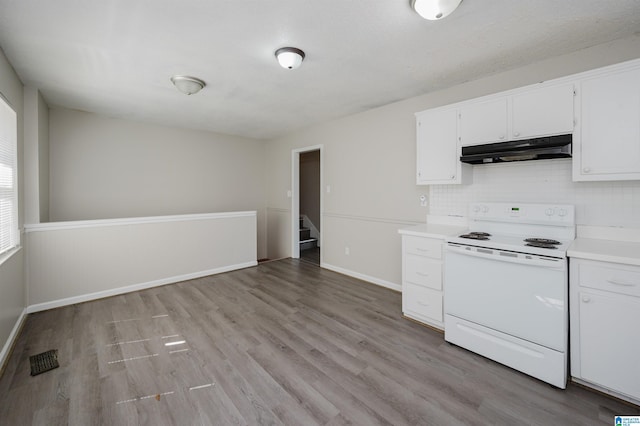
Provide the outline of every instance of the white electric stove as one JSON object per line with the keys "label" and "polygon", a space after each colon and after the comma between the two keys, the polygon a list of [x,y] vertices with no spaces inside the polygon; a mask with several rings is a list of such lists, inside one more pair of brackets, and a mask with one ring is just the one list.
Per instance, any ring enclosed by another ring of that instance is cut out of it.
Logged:
{"label": "white electric stove", "polygon": [[575,212],[573,206],[511,203],[474,203],[469,208],[469,228],[465,233],[446,239],[444,289],[445,340],[480,354],[561,388],[566,388],[568,344],[568,272],[566,250],[575,236]]}

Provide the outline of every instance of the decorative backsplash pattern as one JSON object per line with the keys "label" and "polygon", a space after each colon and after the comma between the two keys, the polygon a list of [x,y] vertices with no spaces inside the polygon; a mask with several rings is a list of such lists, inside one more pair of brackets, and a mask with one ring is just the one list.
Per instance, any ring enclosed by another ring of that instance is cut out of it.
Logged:
{"label": "decorative backsplash pattern", "polygon": [[580,182],[572,182],[571,159],[558,159],[473,166],[473,183],[469,185],[431,185],[429,189],[430,195],[430,215],[467,215],[470,202],[509,202],[575,204],[576,208],[576,221],[580,225],[640,228],[640,181]]}

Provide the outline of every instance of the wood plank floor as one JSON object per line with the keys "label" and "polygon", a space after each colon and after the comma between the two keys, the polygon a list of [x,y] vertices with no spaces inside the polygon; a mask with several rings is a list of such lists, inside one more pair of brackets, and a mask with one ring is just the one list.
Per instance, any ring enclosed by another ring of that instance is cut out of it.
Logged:
{"label": "wood plank floor", "polygon": [[[29,315],[0,382],[0,424],[5,425],[166,425],[288,424],[293,425],[391,424],[450,425],[462,424],[611,425],[615,414],[637,414],[639,409],[572,385],[562,391],[455,346],[445,343],[441,334],[401,318],[401,297],[398,293],[319,268],[306,262],[289,259],[263,263],[256,267]],[[29,376],[29,355],[58,348],[61,368],[33,377]]]}

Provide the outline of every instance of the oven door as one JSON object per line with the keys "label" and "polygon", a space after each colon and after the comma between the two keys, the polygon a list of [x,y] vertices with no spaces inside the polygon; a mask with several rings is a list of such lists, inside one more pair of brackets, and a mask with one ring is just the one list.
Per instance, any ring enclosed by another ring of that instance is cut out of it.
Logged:
{"label": "oven door", "polygon": [[568,279],[566,258],[558,258],[530,255],[461,245],[450,243],[446,246],[444,285],[444,313],[561,352],[566,352],[567,336],[567,307]]}

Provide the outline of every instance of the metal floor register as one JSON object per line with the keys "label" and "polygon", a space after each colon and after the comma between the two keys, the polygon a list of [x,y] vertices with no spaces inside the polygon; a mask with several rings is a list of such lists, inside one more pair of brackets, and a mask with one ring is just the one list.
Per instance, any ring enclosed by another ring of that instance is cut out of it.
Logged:
{"label": "metal floor register", "polygon": [[54,349],[36,355],[30,356],[31,376],[34,376],[51,370],[59,367],[58,358],[58,349]]}

